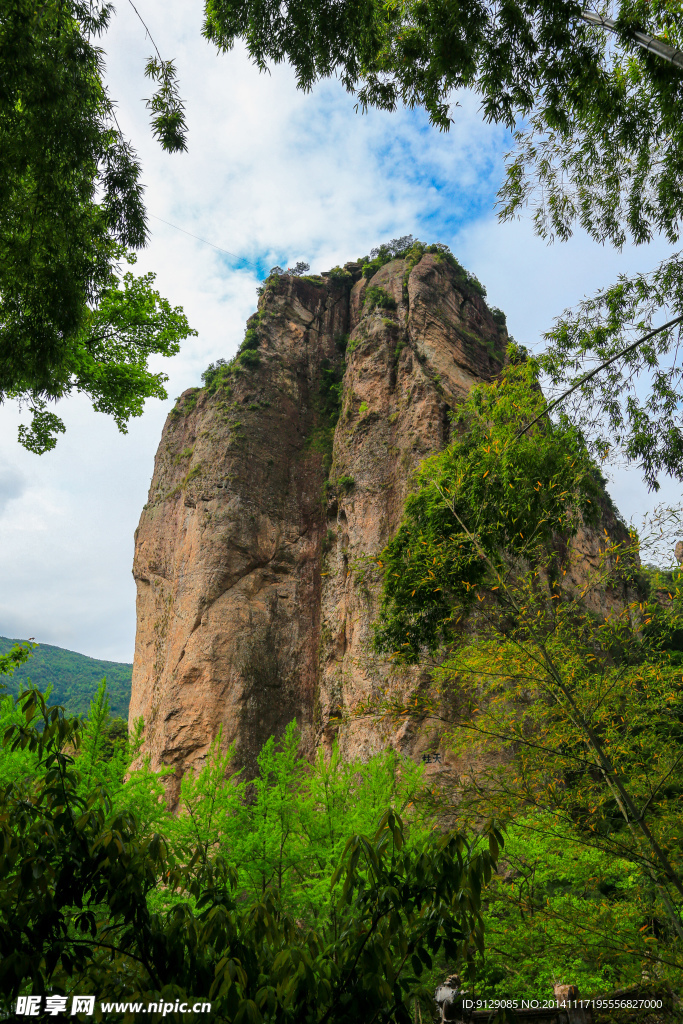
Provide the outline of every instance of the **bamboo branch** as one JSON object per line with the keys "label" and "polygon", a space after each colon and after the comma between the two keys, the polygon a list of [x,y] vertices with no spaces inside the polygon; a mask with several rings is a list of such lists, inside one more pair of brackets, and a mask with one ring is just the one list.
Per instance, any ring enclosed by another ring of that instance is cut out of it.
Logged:
{"label": "bamboo branch", "polygon": [[683,321],[683,314],[682,314],[653,330],[619,352],[579,379],[575,384],[556,399],[546,406],[544,410],[517,433],[514,438],[515,441],[524,434],[534,425],[581,386],[587,382],[618,359],[628,354],[642,344],[663,331]]}
{"label": "bamboo branch", "polygon": [[[682,69],[683,69],[683,51],[682,51],[651,35],[637,30],[630,30],[629,33],[637,44],[650,52]],[[604,28],[618,35],[619,31],[616,20],[588,10],[582,10],[581,15],[582,19],[592,25]]]}

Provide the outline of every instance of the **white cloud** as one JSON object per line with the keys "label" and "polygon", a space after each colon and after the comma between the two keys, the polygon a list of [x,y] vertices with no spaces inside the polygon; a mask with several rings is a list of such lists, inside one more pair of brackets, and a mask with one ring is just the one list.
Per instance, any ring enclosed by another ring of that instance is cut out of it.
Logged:
{"label": "white cloud", "polygon": [[650,269],[669,252],[661,242],[645,247],[627,247],[621,252],[594,243],[581,231],[567,242],[550,245],[535,236],[529,219],[501,224],[490,214],[462,227],[453,240],[453,250],[465,265],[476,274],[487,287],[488,301],[506,311],[509,329],[519,342],[534,350],[543,345],[543,332],[551,328],[554,320],[566,307],[576,305],[585,297],[614,282],[620,274]]}
{"label": "white cloud", "polygon": [[[355,114],[352,100],[336,82],[323,83],[308,96],[297,91],[291,70],[283,66],[261,76],[240,49],[221,56],[201,36],[201,6],[149,0],[143,13],[163,57],[175,57],[189,126],[189,153],[168,157],[151,137],[143,99],[152,91],[142,69],[152,47],[129,5],[122,4],[104,44],[112,94],[118,101],[118,120],[142,158],[148,211],[267,269],[272,264],[306,259],[318,271],[363,254],[380,241],[406,233],[451,244],[457,256],[487,285],[491,302],[506,310],[511,332],[531,346],[563,308],[614,277],[620,266],[654,263],[644,252],[620,257],[583,239],[550,249],[534,237],[528,224],[499,226],[490,213],[507,143],[503,130],[482,124],[474,97],[464,95],[448,136],[430,128],[422,112]],[[169,376],[169,402],[151,401],[126,436],[78,397],[59,408],[68,428],[54,452],[38,458],[16,445],[17,411],[9,406],[0,409],[0,505],[5,494],[0,570],[4,584],[0,610],[0,635],[29,636],[103,658],[131,660],[134,634],[133,533],[146,497],[162,426],[173,397],[196,383],[210,361],[233,354],[242,337],[246,318],[255,308],[259,272],[150,217],[151,243],[139,256],[138,271],[155,270],[160,291],[184,309],[200,336],[188,340],[177,358],[157,362]],[[626,504],[639,486],[626,488]]]}
{"label": "white cloud", "polygon": [[10,502],[21,497],[26,488],[26,481],[24,476],[16,467],[5,465],[0,465],[0,517],[3,516]]}

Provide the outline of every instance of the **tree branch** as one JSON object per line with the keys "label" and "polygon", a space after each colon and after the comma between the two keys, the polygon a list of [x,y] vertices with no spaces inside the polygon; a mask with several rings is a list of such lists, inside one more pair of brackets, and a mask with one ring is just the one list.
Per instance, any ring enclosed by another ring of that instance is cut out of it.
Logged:
{"label": "tree branch", "polygon": [[542,412],[519,431],[514,438],[515,441],[524,434],[534,425],[576,390],[618,359],[626,355],[651,338],[669,328],[683,321],[683,313],[659,327],[653,330],[619,352],[579,379],[575,384],[547,406]]}
{"label": "tree branch", "polygon": [[[680,68],[683,69],[683,51],[674,47],[651,35],[637,30],[631,30],[630,34],[638,45]],[[612,19],[588,10],[583,10],[581,14],[582,19],[592,25],[604,28],[616,34],[619,33],[616,21]]]}

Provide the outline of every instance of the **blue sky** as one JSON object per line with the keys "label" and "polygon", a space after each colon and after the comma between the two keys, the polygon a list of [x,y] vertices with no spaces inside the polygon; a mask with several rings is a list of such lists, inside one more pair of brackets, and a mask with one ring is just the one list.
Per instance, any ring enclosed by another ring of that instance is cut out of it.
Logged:
{"label": "blue sky", "polygon": [[[388,238],[410,233],[426,241],[444,241],[487,288],[489,302],[506,311],[510,333],[533,349],[561,310],[615,279],[619,271],[650,268],[667,250],[661,244],[617,254],[579,235],[566,244],[550,247],[534,236],[528,220],[499,225],[493,207],[510,138],[501,128],[482,123],[476,98],[464,94],[448,135],[431,128],[421,111],[356,115],[351,97],[335,82],[322,83],[309,96],[297,91],[291,70],[283,65],[261,76],[239,48],[220,56],[201,36],[201,6],[148,0],[139,7],[163,56],[175,58],[189,126],[189,153],[168,157],[151,138],[144,101],[151,89],[142,72],[151,47],[129,4],[122,3],[103,45],[119,122],[142,157],[148,211],[257,264],[249,267],[150,217],[150,245],[138,258],[137,272],[156,271],[159,291],[186,311],[199,336],[186,342],[179,356],[158,363],[169,376],[169,401],[153,401],[125,435],[78,397],[59,406],[68,429],[53,452],[37,458],[15,443],[21,413],[9,403],[0,409],[0,572],[4,583],[0,597],[0,635],[29,637],[102,658],[132,660],[135,623],[135,589],[132,577],[133,534],[146,498],[157,445],[170,404],[185,388],[197,385],[208,362],[232,356],[243,336],[245,320],[255,310],[258,281],[271,266],[305,260],[317,271],[354,259]],[[651,502],[637,475],[618,472],[609,487],[625,517],[638,516]],[[679,501],[679,488],[669,486],[661,497]]]}

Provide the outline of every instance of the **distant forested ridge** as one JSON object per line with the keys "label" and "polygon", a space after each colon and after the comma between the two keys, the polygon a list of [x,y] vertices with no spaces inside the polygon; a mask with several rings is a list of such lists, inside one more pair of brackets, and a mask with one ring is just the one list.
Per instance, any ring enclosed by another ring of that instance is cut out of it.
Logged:
{"label": "distant forested ridge", "polygon": [[[106,675],[111,716],[127,719],[131,687],[132,664],[100,660],[54,646],[41,644],[34,649],[32,657],[25,664],[18,667],[12,676],[6,679],[9,691],[16,694],[21,688],[32,684],[44,691],[50,684],[52,688],[50,703],[63,705],[70,714],[86,714],[97,691],[99,682]],[[18,640],[0,637],[0,654],[6,653]]]}

